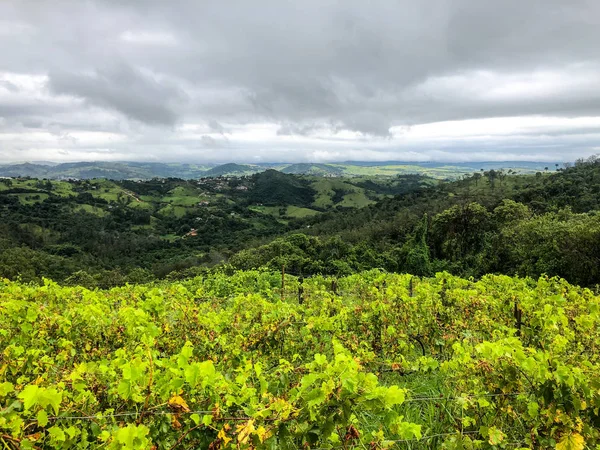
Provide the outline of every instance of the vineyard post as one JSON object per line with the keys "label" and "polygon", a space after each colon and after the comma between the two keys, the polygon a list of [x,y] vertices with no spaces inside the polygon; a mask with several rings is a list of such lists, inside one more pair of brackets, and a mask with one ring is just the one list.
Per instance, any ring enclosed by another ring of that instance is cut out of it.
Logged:
{"label": "vineyard post", "polygon": [[515,297],[514,306],[514,317],[516,321],[516,325],[517,331],[516,335],[521,337],[522,316],[522,312],[519,307],[517,299]]}

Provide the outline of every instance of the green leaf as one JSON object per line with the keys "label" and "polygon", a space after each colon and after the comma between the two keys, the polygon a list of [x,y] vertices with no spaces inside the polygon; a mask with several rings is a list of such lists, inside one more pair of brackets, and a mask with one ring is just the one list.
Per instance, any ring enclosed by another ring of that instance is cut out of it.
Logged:
{"label": "green leaf", "polygon": [[317,353],[317,354],[314,355],[314,359],[317,364],[320,365],[325,365],[327,362],[327,358],[325,355]]}
{"label": "green leaf", "polygon": [[127,427],[118,429],[116,433],[114,433],[115,440],[129,450],[145,448],[149,441],[146,437],[150,430],[144,425],[137,426],[130,423]]}
{"label": "green leaf", "polygon": [[529,402],[527,406],[528,413],[531,418],[535,418],[538,416],[539,410],[539,406],[537,402]]}
{"label": "green leaf", "polygon": [[305,397],[308,406],[311,407],[324,403],[326,399],[326,395],[325,394],[321,388],[315,388],[308,392],[308,393]]}
{"label": "green leaf", "polygon": [[417,440],[422,438],[421,425],[413,423],[407,422],[399,422],[397,431],[402,439],[417,439]]}
{"label": "green leaf", "polygon": [[386,407],[392,407],[396,405],[399,405],[403,403],[405,399],[405,389],[400,389],[397,385],[393,385],[388,387],[385,393],[384,400]]}
{"label": "green leaf", "polygon": [[54,427],[49,428],[48,431],[52,439],[52,440],[57,441],[63,442],[67,439],[63,430],[57,426],[52,426]]}
{"label": "green leaf", "polygon": [[0,383],[0,397],[4,397],[10,393],[14,391],[14,387],[12,383],[8,382],[2,382],[4,383]]}
{"label": "green leaf", "polygon": [[117,392],[124,400],[128,400],[131,396],[132,392],[131,387],[131,383],[127,380],[122,379],[119,383],[117,388]]}
{"label": "green leaf", "polygon": [[70,426],[70,427],[65,430],[64,430],[71,440],[72,439],[73,439],[80,434],[80,431],[76,428],[74,426]]}
{"label": "green leaf", "polygon": [[45,410],[43,410],[43,409],[39,411],[37,415],[37,421],[39,426],[41,427],[45,427],[48,423],[48,415]]}
{"label": "green leaf", "polygon": [[38,404],[39,401],[40,389],[37,385],[27,385],[24,390],[20,392],[17,396],[19,399],[23,400],[23,403],[25,410],[29,410],[32,407]]}
{"label": "green leaf", "polygon": [[53,388],[49,388],[43,390],[40,401],[43,407],[50,405],[53,409],[55,414],[58,414],[61,401],[62,401],[62,393]]}

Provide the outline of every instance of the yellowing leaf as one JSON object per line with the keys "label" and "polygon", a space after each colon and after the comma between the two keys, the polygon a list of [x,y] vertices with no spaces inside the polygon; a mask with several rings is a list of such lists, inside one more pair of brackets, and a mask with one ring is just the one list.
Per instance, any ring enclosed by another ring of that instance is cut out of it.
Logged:
{"label": "yellowing leaf", "polygon": [[217,436],[217,438],[221,440],[223,442],[223,446],[227,446],[227,445],[232,439],[227,436],[225,428],[229,426],[226,424],[219,432]]}
{"label": "yellowing leaf", "polygon": [[238,442],[244,444],[248,442],[250,436],[255,430],[254,424],[254,420],[250,419],[246,424],[240,425],[236,428],[238,435]]}
{"label": "yellowing leaf", "polygon": [[493,445],[497,445],[501,443],[504,439],[505,436],[503,432],[495,427],[490,427],[488,431],[488,439],[490,444]]}
{"label": "yellowing leaf", "polygon": [[267,431],[263,426],[259,426],[259,427],[256,431],[256,435],[257,435],[261,443],[262,443],[271,436],[271,432]]}
{"label": "yellowing leaf", "polygon": [[174,395],[169,401],[168,403],[172,408],[185,412],[189,412],[190,410],[186,402],[182,397],[178,395]]}
{"label": "yellowing leaf", "polygon": [[177,417],[177,415],[172,415],[171,418],[171,423],[172,427],[176,429],[180,429],[182,425],[181,424],[178,420]]}
{"label": "yellowing leaf", "polygon": [[557,442],[556,449],[559,450],[583,450],[585,446],[585,442],[583,437],[577,433],[573,433],[564,436],[558,444]]}

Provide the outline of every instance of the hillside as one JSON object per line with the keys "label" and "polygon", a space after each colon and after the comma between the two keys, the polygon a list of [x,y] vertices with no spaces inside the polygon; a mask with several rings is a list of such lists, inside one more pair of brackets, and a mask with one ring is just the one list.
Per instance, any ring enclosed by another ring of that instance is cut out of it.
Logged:
{"label": "hillside", "polygon": [[302,206],[309,206],[313,203],[315,192],[303,179],[279,172],[272,169],[252,176],[252,186],[248,192],[249,199],[253,203],[260,203],[269,206],[283,206],[287,205]]}
{"label": "hillside", "polygon": [[525,162],[442,163],[381,162],[356,162],[320,164],[316,163],[281,163],[241,164],[231,163],[219,165],[215,164],[152,163],[140,162],[105,162],[99,161],[56,164],[42,164],[30,163],[7,165],[0,165],[0,177],[24,177],[58,179],[76,178],[80,179],[103,178],[117,180],[134,179],[146,180],[154,178],[166,178],[197,179],[203,177],[234,176],[248,175],[272,169],[279,170],[285,173],[323,176],[366,177],[394,177],[400,175],[418,174],[438,179],[456,179],[483,170],[499,169],[510,170],[519,173],[533,173],[546,170],[556,170],[557,165],[553,163]]}
{"label": "hillside", "polygon": [[426,276],[441,270],[467,277],[480,277],[489,272],[537,277],[543,274],[557,275],[583,286],[600,284],[600,173],[598,160],[591,160],[557,172],[522,175],[500,171],[478,172],[461,180],[446,182],[414,175],[399,177],[321,177],[292,175],[270,170],[247,177],[205,178],[195,181],[160,179],[145,181],[109,180],[50,181],[26,179],[0,179],[0,208],[3,218],[0,231],[0,277],[37,281],[45,276],[73,284],[110,287],[132,280],[187,276],[205,267],[228,263],[239,269],[267,267],[277,269],[283,265],[300,274],[347,274],[376,267]]}
{"label": "hillside", "polygon": [[[490,171],[455,182],[415,186],[412,191],[354,210],[331,210],[327,213],[305,219],[303,228],[292,231],[293,235],[282,237],[260,247],[242,251],[230,260],[237,268],[280,267],[283,263],[298,273],[347,274],[374,267],[425,275],[441,270],[447,270],[459,275],[479,277],[491,272],[537,277],[542,274],[559,275],[579,284],[593,286],[600,283],[600,165],[597,158],[560,172],[535,175],[511,175]],[[305,239],[294,233],[309,235]]]}
{"label": "hillside", "polygon": [[300,174],[311,175],[324,176],[328,175],[333,176],[339,176],[343,174],[343,169],[327,164],[299,163],[295,164],[292,164],[281,169],[282,173],[295,174]]}
{"label": "hillside", "polygon": [[116,180],[135,179],[167,178],[172,177],[187,179],[201,177],[208,167],[200,165],[132,162],[109,162],[98,161],[92,162],[63,163],[54,165],[40,164],[28,164],[0,165],[0,176],[7,177],[24,177],[58,179],[66,179],[70,178],[79,179],[103,178]]}
{"label": "hillside", "polygon": [[244,165],[230,163],[228,164],[220,165],[212,168],[202,173],[202,177],[208,177],[231,176],[240,176],[247,175],[262,171],[260,167],[256,166]]}
{"label": "hillside", "polygon": [[599,392],[600,297],[558,279],[527,280],[491,275],[475,282],[440,273],[430,279],[372,271],[338,279],[318,277],[303,280],[287,275],[283,287],[281,273],[257,272],[213,273],[182,282],[129,286],[108,291],[89,291],[80,287],[66,288],[47,280],[42,287],[9,282],[0,282],[0,321],[11,333],[0,333],[0,345],[7,356],[0,385],[4,441],[59,449],[70,443],[94,447],[102,440],[113,448],[251,448],[261,449],[334,448],[386,448],[396,442],[421,448],[470,448],[475,440],[483,448],[498,448],[497,443],[514,442],[521,448],[574,448],[593,447],[599,443],[597,408]]}
{"label": "hillside", "polygon": [[[250,177],[208,178],[192,181],[169,178],[141,181],[96,179],[63,181],[28,179],[0,179],[0,212],[4,220],[0,225],[0,277],[16,278],[20,273],[22,279],[33,281],[48,276],[57,280],[84,283],[83,279],[72,277],[83,268],[88,276],[86,285],[111,286],[142,277],[147,279],[199,266],[219,264],[243,248],[263,243],[302,225],[310,217],[322,214],[332,207],[359,208],[399,191],[416,189],[433,181],[422,177],[386,179],[355,179],[304,177],[269,171]],[[342,190],[329,189],[333,183],[342,186]],[[356,187],[368,181],[369,187]]]}

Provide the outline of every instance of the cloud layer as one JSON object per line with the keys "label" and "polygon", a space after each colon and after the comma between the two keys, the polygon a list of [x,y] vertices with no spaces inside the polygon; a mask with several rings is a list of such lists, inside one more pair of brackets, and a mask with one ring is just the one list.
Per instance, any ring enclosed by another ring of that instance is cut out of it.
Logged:
{"label": "cloud layer", "polygon": [[327,0],[295,2],[269,0],[216,2],[143,0],[41,0],[11,0],[0,3],[0,126],[0,161],[110,159],[114,160],[223,161],[431,160],[518,159],[568,160],[600,152],[600,57],[596,48],[600,38],[600,3],[595,0],[546,0],[487,2],[464,0],[373,0]]}

